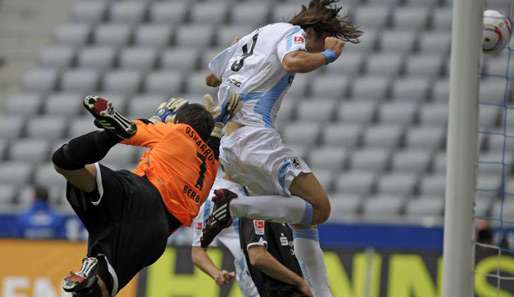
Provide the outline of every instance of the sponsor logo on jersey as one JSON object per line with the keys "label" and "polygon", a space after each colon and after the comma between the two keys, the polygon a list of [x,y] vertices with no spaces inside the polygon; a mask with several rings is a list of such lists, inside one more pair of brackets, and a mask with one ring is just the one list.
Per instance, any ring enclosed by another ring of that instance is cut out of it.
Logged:
{"label": "sponsor logo on jersey", "polygon": [[202,233],[203,227],[203,222],[197,222],[195,226],[195,232],[198,234]]}
{"label": "sponsor logo on jersey", "polygon": [[281,247],[282,246],[289,246],[289,242],[287,238],[284,233],[281,233],[280,238]]}
{"label": "sponsor logo on jersey", "polygon": [[299,35],[298,36],[294,36],[294,43],[299,44],[301,44],[305,42],[305,40],[303,36]]}
{"label": "sponsor logo on jersey", "polygon": [[265,221],[263,220],[254,220],[253,222],[254,226],[254,230],[256,235],[264,235],[265,227]]}
{"label": "sponsor logo on jersey", "polygon": [[301,164],[300,160],[296,157],[292,158],[291,157],[291,162],[292,166],[296,169],[300,169],[301,168]]}

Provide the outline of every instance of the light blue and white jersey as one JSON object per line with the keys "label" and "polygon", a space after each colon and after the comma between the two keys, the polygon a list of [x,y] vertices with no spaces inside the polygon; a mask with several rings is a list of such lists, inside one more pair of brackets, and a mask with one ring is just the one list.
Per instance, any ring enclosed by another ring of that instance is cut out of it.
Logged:
{"label": "light blue and white jersey", "polygon": [[[243,252],[240,245],[239,230],[239,219],[234,219],[233,225],[223,230],[219,233],[211,244],[211,246],[217,246],[220,244],[224,245],[234,257],[234,266],[236,274],[236,279],[239,283],[239,286],[244,297],[259,297],[257,290],[251,278]],[[192,223],[193,231],[193,235],[192,246],[200,247],[200,241],[202,234],[202,230],[206,223],[208,218],[212,211],[213,205],[212,199],[214,195],[214,190],[222,188],[230,190],[239,196],[243,196],[246,195],[243,187],[236,183],[218,177],[215,181],[208,197],[200,209],[199,213]]]}
{"label": "light blue and white jersey", "polygon": [[301,50],[305,51],[306,34],[300,27],[285,23],[275,23],[260,28],[243,37],[239,41],[215,56],[209,64],[209,69],[222,81],[218,93],[218,98],[221,103],[225,100],[228,88],[240,94],[242,105],[241,110],[234,116],[233,121],[245,126],[268,127],[273,127],[276,115],[280,107],[281,101],[294,79],[294,74],[287,73],[282,66],[282,59],[290,52]]}

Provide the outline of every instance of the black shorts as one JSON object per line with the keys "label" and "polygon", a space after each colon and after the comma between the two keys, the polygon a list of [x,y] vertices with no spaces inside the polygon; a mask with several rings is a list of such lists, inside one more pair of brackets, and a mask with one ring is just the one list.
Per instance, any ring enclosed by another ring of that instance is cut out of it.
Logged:
{"label": "black shorts", "polygon": [[180,226],[180,222],[173,217],[167,210],[157,189],[150,183],[146,177],[141,177],[126,170],[114,171],[102,165],[97,165],[97,191],[90,193],[86,193],[67,183],[67,199],[76,213],[84,224],[89,233],[88,244],[88,256],[95,257],[100,254],[104,254],[108,261],[107,267],[99,267],[104,270],[108,269],[112,271],[99,271],[100,275],[107,273],[113,277],[113,286],[115,291],[119,291],[143,268],[155,262],[163,253],[166,247],[168,237]]}

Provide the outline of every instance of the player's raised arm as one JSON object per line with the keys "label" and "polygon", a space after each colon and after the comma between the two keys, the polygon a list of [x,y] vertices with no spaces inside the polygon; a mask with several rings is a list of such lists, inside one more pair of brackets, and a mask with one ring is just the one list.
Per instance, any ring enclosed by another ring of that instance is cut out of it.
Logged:
{"label": "player's raised arm", "polygon": [[334,62],[341,54],[344,46],[344,42],[334,37],[327,37],[325,40],[325,49],[323,52],[315,53],[308,52],[300,50],[288,53],[284,57],[282,61],[282,65],[285,71],[291,73],[305,73],[313,71],[324,65]]}

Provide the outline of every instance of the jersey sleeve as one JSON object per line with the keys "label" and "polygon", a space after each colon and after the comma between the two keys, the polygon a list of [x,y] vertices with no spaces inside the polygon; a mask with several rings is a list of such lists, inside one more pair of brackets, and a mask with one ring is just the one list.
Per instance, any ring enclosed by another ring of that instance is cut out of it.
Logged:
{"label": "jersey sleeve", "polygon": [[303,29],[295,25],[291,30],[286,36],[279,41],[277,48],[277,54],[280,62],[282,62],[284,58],[288,53],[296,51],[306,51],[306,35]]}
{"label": "jersey sleeve", "polygon": [[246,242],[247,244],[246,248],[248,249],[253,246],[262,246],[267,247],[268,243],[268,238],[266,230],[266,224],[264,220],[249,220],[250,225],[249,224],[245,234],[246,238]]}
{"label": "jersey sleeve", "polygon": [[203,228],[211,211],[212,207],[211,202],[208,198],[202,205],[199,211],[197,216],[195,218],[192,223],[193,232],[192,239],[192,246],[195,247],[201,246],[200,242],[202,235]]}
{"label": "jersey sleeve", "polygon": [[209,63],[208,66],[209,70],[214,74],[215,74],[218,79],[222,80],[223,76],[224,73],[236,47],[236,43],[216,55]]}
{"label": "jersey sleeve", "polygon": [[131,138],[123,140],[121,143],[134,146],[151,147],[160,141],[166,134],[169,130],[167,126],[172,124],[159,123],[157,124],[148,124],[140,120],[136,120],[133,122],[137,125],[137,130],[135,134]]}

